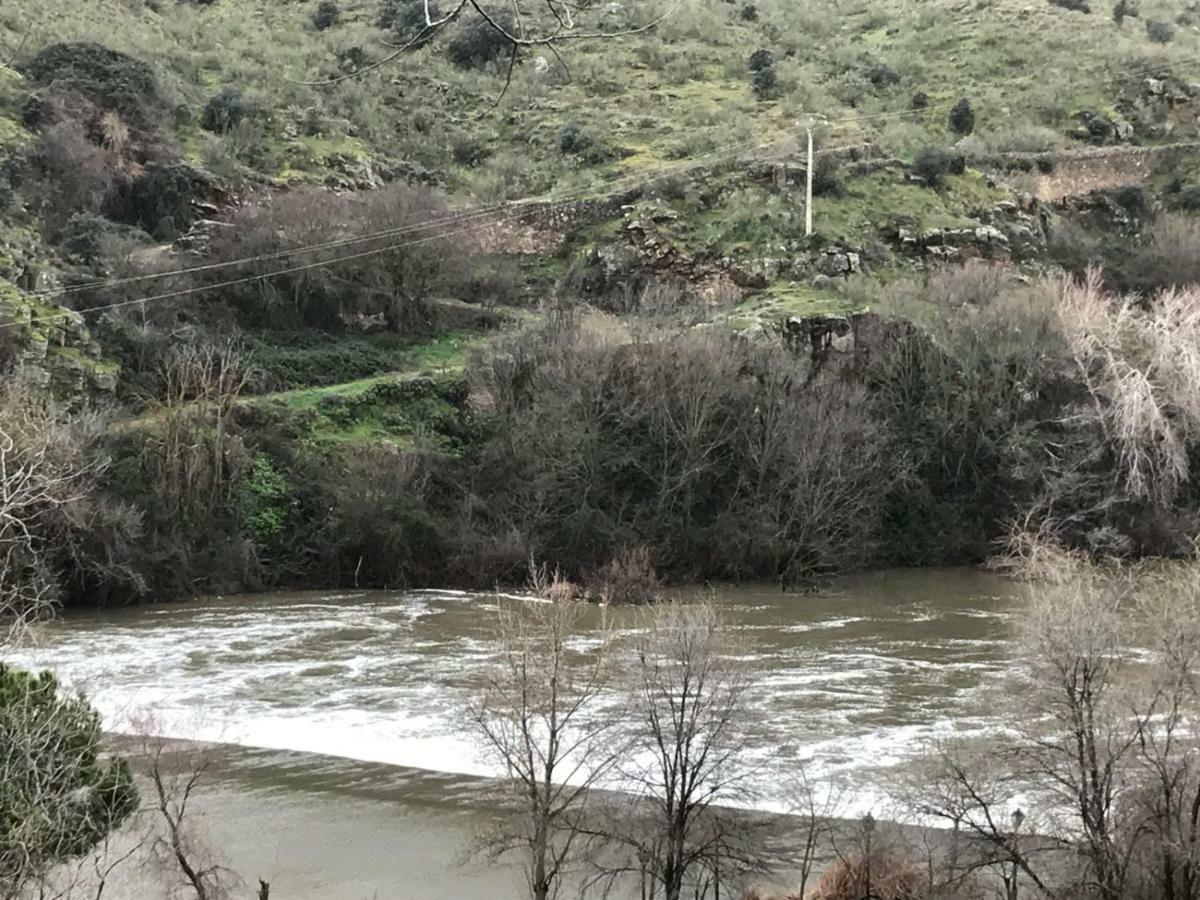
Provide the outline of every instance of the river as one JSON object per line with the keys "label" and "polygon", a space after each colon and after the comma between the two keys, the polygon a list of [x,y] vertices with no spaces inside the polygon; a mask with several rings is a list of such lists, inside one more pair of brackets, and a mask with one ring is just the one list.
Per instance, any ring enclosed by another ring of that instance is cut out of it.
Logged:
{"label": "river", "polygon": [[[298,835],[284,854],[276,845],[273,867],[295,883],[287,897],[353,898],[398,896],[397,878],[454,877],[458,897],[485,896],[496,884],[456,863],[468,816],[474,814],[470,776],[497,775],[465,729],[465,709],[496,649],[490,635],[495,604],[522,601],[501,595],[441,591],[369,592],[274,593],[96,613],[73,612],[39,630],[36,643],[8,658],[22,666],[49,668],[88,694],[114,732],[148,716],[167,735],[260,749],[230,752],[212,808],[240,811],[217,815],[221,837],[236,846],[288,828]],[[767,808],[783,805],[772,792],[802,761],[810,777],[836,777],[849,785],[847,815],[882,808],[897,767],[937,736],[988,732],[998,725],[979,697],[1006,669],[1011,621],[1020,604],[1018,587],[998,577],[967,569],[892,571],[846,577],[812,593],[785,593],[767,586],[720,587],[713,599],[745,637],[757,683],[747,716],[748,760]],[[304,879],[294,871],[326,843],[361,850],[385,846],[396,833],[386,822],[408,834],[402,859],[417,863],[415,872],[383,853],[373,874],[362,860],[329,867],[335,876]],[[636,611],[617,610],[616,628],[632,628]],[[289,798],[283,812],[271,808],[281,795]],[[250,800],[258,790],[274,802]]]}

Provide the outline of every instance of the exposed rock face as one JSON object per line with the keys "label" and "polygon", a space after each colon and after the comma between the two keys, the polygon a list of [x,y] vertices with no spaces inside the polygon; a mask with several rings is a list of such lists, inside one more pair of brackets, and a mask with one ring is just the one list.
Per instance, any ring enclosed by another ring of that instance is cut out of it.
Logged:
{"label": "exposed rock face", "polygon": [[848,250],[825,250],[815,263],[815,268],[818,273],[831,278],[848,276],[860,272],[863,265],[861,251]]}
{"label": "exposed rock face", "polygon": [[77,312],[28,299],[10,283],[0,281],[0,319],[12,327],[17,343],[16,364],[24,376],[35,384],[66,396],[76,396],[85,392],[111,393],[117,386],[118,368],[102,359],[100,345],[91,337],[83,317]]}

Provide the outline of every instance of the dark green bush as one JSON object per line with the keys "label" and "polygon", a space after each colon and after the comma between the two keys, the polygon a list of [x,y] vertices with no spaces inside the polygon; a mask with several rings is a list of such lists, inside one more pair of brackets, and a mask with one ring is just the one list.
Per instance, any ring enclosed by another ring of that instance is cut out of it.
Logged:
{"label": "dark green bush", "polygon": [[774,65],[774,57],[771,51],[767,49],[758,49],[750,57],[748,63],[748,67],[751,72],[756,72],[766,68],[772,68]]}
{"label": "dark green bush", "polygon": [[64,228],[61,240],[61,250],[69,261],[78,265],[99,266],[105,261],[105,244],[109,239],[120,238],[141,242],[148,241],[148,237],[144,232],[121,225],[101,216],[84,212],[72,215]]}
{"label": "dark green bush", "polygon": [[966,136],[970,134],[975,130],[976,118],[972,105],[967,98],[961,98],[952,108],[949,113],[948,119],[950,127],[955,133]]}
{"label": "dark green bush", "polygon": [[910,108],[913,110],[923,110],[929,107],[930,101],[929,95],[921,90],[913,95],[910,101]]}
{"label": "dark green bush", "polygon": [[913,162],[913,173],[925,181],[928,186],[937,188],[944,187],[946,176],[953,174],[962,174],[965,170],[965,157],[961,154],[940,148],[928,147],[918,152]]}
{"label": "dark green bush", "polygon": [[591,164],[599,164],[611,158],[612,154],[594,130],[578,123],[573,122],[568,124],[561,129],[559,137],[559,149],[562,154],[576,156]]}
{"label": "dark green bush", "polygon": [[340,18],[340,8],[335,0],[320,0],[312,16],[312,25],[318,30],[324,30],[336,25]]}
{"label": "dark green bush", "polygon": [[778,87],[778,79],[776,71],[772,65],[752,72],[751,83],[756,97],[760,100],[772,99],[776,94]]}
{"label": "dark green bush", "polygon": [[1051,5],[1074,11],[1090,14],[1091,10],[1090,4],[1085,0],[1049,0]]}
{"label": "dark green bush", "polygon": [[[433,38],[434,34],[423,34],[428,28],[423,0],[385,0],[381,5],[378,23],[380,28],[394,31],[400,40],[414,42],[414,46],[422,46]],[[441,14],[437,0],[432,0],[429,4],[429,14],[435,21]]]}
{"label": "dark green bush", "polygon": [[156,84],[152,68],[147,63],[90,41],[51,44],[34,56],[24,67],[25,73],[36,82],[77,91],[100,106],[119,110],[127,114],[144,116],[148,105],[156,99]]}
{"label": "dark green bush", "polygon": [[1150,20],[1145,23],[1147,36],[1152,42],[1162,44],[1170,43],[1174,37],[1174,27],[1168,22]]}
{"label": "dark green bush", "polygon": [[240,122],[248,118],[254,113],[254,108],[245,100],[238,88],[226,87],[208,101],[203,111],[201,119],[201,127],[208,131],[218,134],[224,134],[231,130]]}
{"label": "dark green bush", "polygon": [[10,877],[17,878],[18,895],[24,895],[24,877],[31,872],[42,872],[88,852],[112,833],[138,808],[138,797],[128,761],[105,754],[100,715],[75,691],[63,689],[50,671],[35,674],[0,665],[0,760],[4,765],[4,789],[0,796],[0,834],[19,847],[20,861],[14,868],[7,857],[0,866],[0,878],[11,887]]}
{"label": "dark green bush", "polygon": [[193,217],[192,202],[196,191],[191,170],[184,164],[152,164],[132,183],[129,199],[130,212],[134,221],[147,233],[160,240],[173,240],[190,226]]}
{"label": "dark green bush", "polygon": [[50,104],[45,96],[38,92],[32,92],[21,102],[20,113],[22,124],[30,130],[35,130],[47,123],[51,114]]}
{"label": "dark green bush", "polygon": [[742,8],[739,14],[742,21],[750,22],[754,22],[758,21],[759,15],[757,6],[753,4],[745,4]]}
{"label": "dark green bush", "polygon": [[474,134],[460,137],[454,140],[452,147],[452,155],[456,163],[465,167],[474,168],[486,161],[492,154],[492,149],[488,142]]}
{"label": "dark green bush", "polygon": [[865,68],[865,77],[875,88],[882,88],[901,83],[901,76],[892,67],[881,61],[868,57],[864,60]]}
{"label": "dark green bush", "polygon": [[1119,25],[1123,24],[1124,20],[1131,17],[1137,17],[1140,12],[1136,3],[1131,0],[1118,0],[1113,9],[1113,19]]}
{"label": "dark green bush", "polygon": [[[481,18],[475,18],[461,28],[449,42],[446,49],[447,56],[454,65],[464,69],[481,68],[501,57],[510,55],[515,47],[512,40],[499,30]],[[498,13],[493,17],[499,26],[510,33],[514,26],[511,16],[505,13]]]}
{"label": "dark green bush", "polygon": [[827,153],[816,156],[814,163],[813,184],[814,196],[836,196],[841,193],[842,185],[839,177],[841,164],[837,157]]}
{"label": "dark green bush", "polygon": [[1200,185],[1183,187],[1172,195],[1168,200],[1168,204],[1172,209],[1193,212],[1200,212]]}

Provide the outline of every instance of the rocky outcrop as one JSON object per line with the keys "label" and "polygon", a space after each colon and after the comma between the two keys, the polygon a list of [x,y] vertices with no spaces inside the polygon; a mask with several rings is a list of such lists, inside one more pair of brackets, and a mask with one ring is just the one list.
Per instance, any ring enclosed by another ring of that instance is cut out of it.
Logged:
{"label": "rocky outcrop", "polygon": [[100,346],[87,329],[83,316],[74,311],[44,303],[22,294],[10,283],[0,281],[0,320],[9,330],[15,345],[15,364],[25,378],[64,397],[73,397],[89,393],[109,394],[116,390],[119,369],[115,364],[102,358]]}

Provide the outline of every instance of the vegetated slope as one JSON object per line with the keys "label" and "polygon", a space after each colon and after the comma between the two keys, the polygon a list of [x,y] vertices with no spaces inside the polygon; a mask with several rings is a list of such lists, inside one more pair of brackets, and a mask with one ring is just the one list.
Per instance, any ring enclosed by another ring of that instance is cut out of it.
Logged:
{"label": "vegetated slope", "polygon": [[[791,403],[771,386],[813,382],[831,345],[846,345],[849,320],[811,316],[866,309],[896,284],[979,257],[1032,274],[1108,263],[1113,284],[1141,289],[1166,244],[1146,238],[1159,212],[1200,207],[1198,10],[1163,0],[1118,23],[1099,2],[1090,13],[1044,2],[870,2],[609,4],[595,27],[619,32],[672,10],[648,32],[567,45],[561,55],[522,51],[508,84],[504,47],[468,17],[431,42],[372,69],[411,36],[418,0],[339,0],[335,16],[311,3],[27,0],[0,9],[3,236],[0,367],[16,362],[64,395],[114,391],[125,420],[113,429],[107,491],[141,512],[148,535],[131,567],[163,595],[294,581],[513,580],[535,551],[580,572],[642,543],[669,574],[791,577],[863,563],[978,560],[1028,484],[1008,485],[996,452],[965,476],[931,451],[917,475],[880,462],[918,448],[889,446],[864,385]],[[652,461],[646,433],[681,433],[674,406],[715,377],[725,385],[714,401],[739,428]],[[841,406],[863,410],[813,441],[755,449],[749,410],[774,409],[792,428]],[[812,454],[847,459],[832,519],[800,489],[826,477]],[[646,469],[665,471],[720,450],[722,464],[698,486],[665,488]],[[817,136],[815,235],[805,234],[803,124]],[[727,330],[816,353],[812,360],[743,348],[724,359],[718,346]],[[463,211],[527,197],[543,202],[474,216]],[[586,480],[553,460],[590,459]],[[581,437],[567,424],[604,412]],[[1007,295],[1007,274],[979,296]],[[594,477],[621,489],[590,496]]]}

